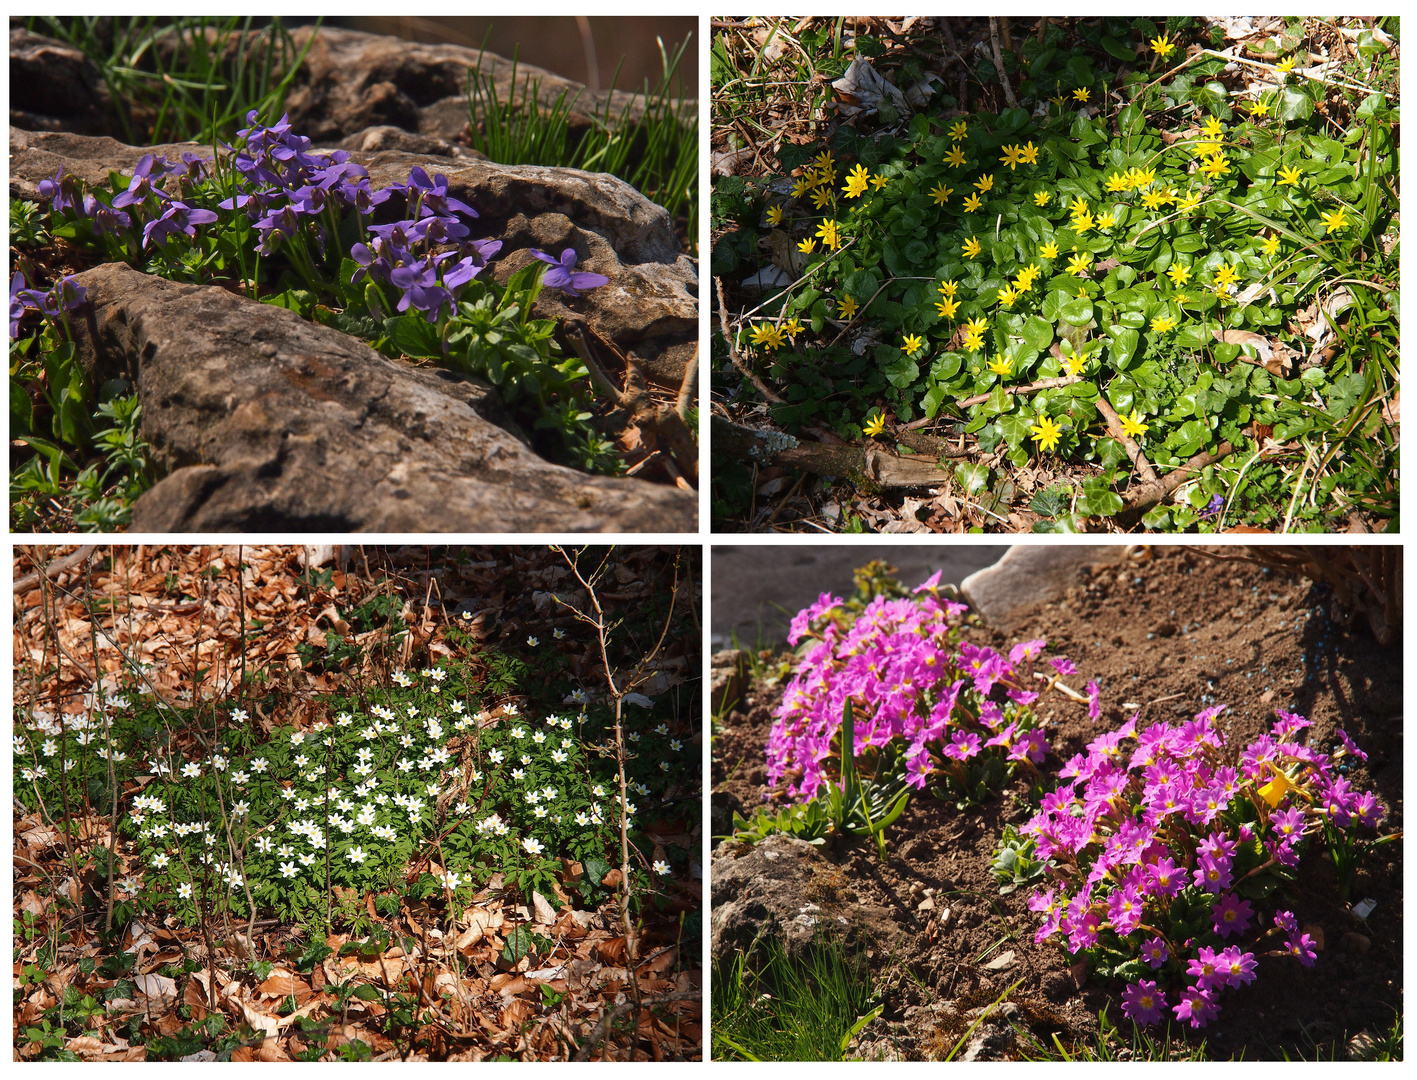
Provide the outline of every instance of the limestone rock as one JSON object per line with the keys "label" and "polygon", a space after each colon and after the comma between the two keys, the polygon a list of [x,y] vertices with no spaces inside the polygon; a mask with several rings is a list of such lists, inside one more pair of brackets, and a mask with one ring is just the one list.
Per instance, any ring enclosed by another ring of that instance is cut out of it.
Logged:
{"label": "limestone rock", "polygon": [[[522,101],[529,87],[542,108],[552,106],[562,94],[571,105],[570,129],[590,127],[592,111],[603,115],[608,96],[611,116],[637,118],[644,110],[643,96],[620,91],[594,94],[582,85],[526,63],[517,63],[515,92],[512,84],[513,62],[497,55],[458,45],[413,43],[391,36],[327,27],[319,29],[301,71],[297,73],[286,103],[294,128],[318,142],[335,142],[368,126],[390,125],[455,142],[469,121],[466,93],[468,68],[475,68],[495,81],[499,102]],[[295,28],[291,36],[301,48],[312,33],[311,28]]]}
{"label": "limestone rock", "polygon": [[83,52],[54,39],[16,27],[10,31],[10,124],[34,130],[70,131],[96,135],[109,133],[112,114],[110,95],[96,66]]}
{"label": "limestone rock", "polygon": [[961,594],[989,625],[1006,631],[1025,613],[1060,596],[1076,582],[1079,569],[1086,565],[1116,562],[1126,558],[1128,549],[1123,545],[1038,545],[1014,545],[994,564],[969,575],[960,585]]}
{"label": "limestone rock", "polygon": [[[668,213],[615,176],[569,169],[499,165],[475,159],[439,158],[385,149],[373,153],[353,152],[351,159],[368,168],[372,185],[381,188],[405,182],[414,165],[448,176],[451,194],[479,211],[473,234],[504,239],[503,255],[493,261],[493,272],[501,283],[533,257],[524,249],[534,247],[559,255],[566,246],[576,249],[581,268],[607,275],[610,284],[572,298],[552,288],[542,291],[533,314],[560,320],[573,314],[640,362],[648,375],[676,389],[697,344],[697,275],[694,261],[679,254]],[[184,151],[210,156],[210,149],[195,143],[165,144],[148,148],[128,146],[110,138],[27,131],[11,127],[10,196],[39,201],[37,185],[62,168],[91,185],[106,183],[110,172],[130,173],[143,153],[151,152],[177,160]],[[404,210],[401,196],[387,200],[376,220],[397,220]]]}
{"label": "limestone rock", "polygon": [[711,950],[719,958],[741,951],[757,951],[767,937],[776,937],[790,958],[796,958],[824,935],[851,938],[861,934],[888,950],[899,931],[884,908],[857,902],[847,889],[839,888],[843,876],[822,846],[781,834],[772,834],[750,847],[731,842],[721,843],[714,852],[711,877]]}
{"label": "limestone rock", "polygon": [[82,360],[97,379],[124,373],[135,378],[143,405],[143,435],[152,445],[161,480],[134,506],[134,531],[358,532],[529,531],[679,531],[695,529],[696,498],[684,492],[627,478],[592,477],[544,462],[498,424],[500,406],[488,387],[450,372],[415,368],[389,360],[352,337],[215,287],[180,284],[143,274],[123,264],[105,264],[78,275],[91,303],[88,318],[73,320]]}

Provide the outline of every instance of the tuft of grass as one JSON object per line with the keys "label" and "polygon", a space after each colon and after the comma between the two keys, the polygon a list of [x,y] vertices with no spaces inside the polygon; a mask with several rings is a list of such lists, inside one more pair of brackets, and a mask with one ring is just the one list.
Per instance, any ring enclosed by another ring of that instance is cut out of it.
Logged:
{"label": "tuft of grass", "polygon": [[1099,1012],[1097,1034],[1092,1042],[1066,1046],[1057,1033],[1052,1033],[1051,1042],[1046,1043],[1033,1031],[1015,1024],[1014,1029],[1018,1057],[1025,1061],[1099,1062],[1104,1061],[1200,1061],[1209,1060],[1204,1039],[1197,1045],[1186,1044],[1179,1036],[1173,1036],[1169,1022],[1164,1033],[1157,1035],[1131,1022],[1129,1035],[1122,1032],[1110,1019],[1105,1005]]}
{"label": "tuft of grass", "polygon": [[[628,104],[617,116],[612,109],[612,93],[606,93],[604,106],[589,111],[590,128],[573,132],[570,123],[581,92],[570,95],[564,91],[548,106],[540,102],[540,82],[524,74],[518,96],[517,55],[513,56],[510,98],[501,100],[493,76],[481,71],[481,55],[476,67],[469,68],[466,90],[471,146],[497,163],[557,166],[612,173],[664,207],[683,228],[691,244],[697,236],[697,202],[698,134],[697,115],[678,71],[692,37],[670,49],[659,41],[663,75],[653,87],[647,78],[643,85],[644,110],[638,118],[631,118]],[[617,67],[612,90],[621,68]]]}
{"label": "tuft of grass", "polygon": [[762,1061],[843,1061],[851,1040],[881,1013],[865,957],[834,938],[821,938],[798,960],[789,959],[781,942],[766,937],[760,965],[754,968],[745,952],[737,955],[725,966],[715,961],[712,984],[713,1060]]}

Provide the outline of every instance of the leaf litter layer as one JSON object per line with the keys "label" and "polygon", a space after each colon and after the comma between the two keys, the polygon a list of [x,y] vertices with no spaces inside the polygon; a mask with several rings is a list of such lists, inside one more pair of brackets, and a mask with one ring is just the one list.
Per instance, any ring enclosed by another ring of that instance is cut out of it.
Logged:
{"label": "leaf litter layer", "polygon": [[[699,1055],[699,915],[697,719],[697,561],[670,549],[569,550],[609,617],[628,623],[611,633],[608,653],[620,690],[657,703],[651,712],[626,705],[627,777],[639,813],[626,820],[629,860],[622,863],[618,834],[599,858],[522,858],[501,867],[473,861],[450,889],[459,821],[478,794],[468,759],[436,800],[437,832],[388,871],[393,888],[335,887],[292,917],[270,918],[272,904],[213,903],[205,921],[138,852],[129,806],[139,791],[156,792],[144,745],[114,763],[116,784],[86,774],[88,800],[71,784],[39,811],[30,797],[15,810],[16,1052],[21,1059],[148,1060],[200,1055],[199,1060],[536,1059],[690,1059]],[[113,683],[125,665],[108,634],[144,664],[143,684],[170,707],[173,760],[213,763],[210,707],[187,712],[193,699],[234,703],[244,659],[250,720],[229,724],[226,735],[240,750],[244,733],[261,749],[275,730],[315,741],[332,717],[330,695],[370,695],[422,667],[464,671],[483,740],[515,718],[577,710],[576,692],[589,696],[588,715],[605,706],[605,672],[596,635],[557,596],[591,612],[567,558],[553,549],[335,548],[333,564],[302,569],[299,547],[21,549],[16,555],[16,712],[21,721],[55,706],[76,719],[98,668]],[[614,733],[582,727],[588,772],[615,775]],[[659,770],[659,740],[687,746],[686,769]],[[17,796],[25,760],[62,768],[56,755],[16,748]],[[647,766],[632,760],[644,752],[636,734],[657,748]],[[450,742],[466,759],[477,739]],[[36,564],[52,567],[43,585]]]}

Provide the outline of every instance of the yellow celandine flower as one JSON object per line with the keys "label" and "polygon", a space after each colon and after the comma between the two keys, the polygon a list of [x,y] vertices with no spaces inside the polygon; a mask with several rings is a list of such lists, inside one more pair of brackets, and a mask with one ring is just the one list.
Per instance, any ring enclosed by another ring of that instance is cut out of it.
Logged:
{"label": "yellow celandine flower", "polygon": [[888,184],[888,178],[882,174],[878,173],[870,178],[874,188],[878,191]]}
{"label": "yellow celandine flower", "polygon": [[869,185],[870,179],[869,172],[862,164],[857,164],[848,174],[846,183],[843,189],[848,198],[856,198],[865,193]]}
{"label": "yellow celandine flower", "polygon": [[1150,426],[1142,422],[1138,410],[1134,408],[1130,416],[1120,418],[1124,433],[1129,437],[1135,439],[1145,434]]}
{"label": "yellow celandine flower", "polygon": [[954,190],[939,182],[930,193],[931,196],[937,204],[944,205]]}
{"label": "yellow celandine flower", "polygon": [[1038,150],[1031,141],[1026,145],[1019,149],[1020,162],[1024,164],[1037,164],[1037,158]]}
{"label": "yellow celandine flower", "polygon": [[1151,48],[1157,55],[1164,59],[1177,47],[1174,43],[1169,42],[1164,36],[1159,36],[1150,42]]}
{"label": "yellow celandine flower", "polygon": [[783,216],[783,209],[779,206],[773,206],[768,208],[766,215],[768,223],[775,226],[781,223]]}
{"label": "yellow celandine flower", "polygon": [[782,331],[789,339],[793,339],[804,330],[798,317],[794,317],[782,325]]}
{"label": "yellow celandine flower", "polygon": [[1166,333],[1175,328],[1176,324],[1175,320],[1168,316],[1158,316],[1151,321],[1151,330],[1155,333],[1162,334]]}
{"label": "yellow celandine flower", "polygon": [[1018,298],[1019,294],[1011,285],[1002,289],[998,290],[997,300],[1003,308],[1011,308],[1014,302]]}
{"label": "yellow celandine flower", "polygon": [[1278,234],[1273,234],[1261,240],[1261,247],[1265,254],[1271,256],[1276,253],[1280,242]]}
{"label": "yellow celandine flower", "polygon": [[982,246],[976,237],[971,237],[963,243],[962,252],[967,258],[972,259],[979,255],[982,251]]}
{"label": "yellow celandine flower", "polygon": [[1277,70],[1282,73],[1286,74],[1292,71],[1296,63],[1296,58],[1292,56],[1287,58],[1283,61],[1276,65]]}
{"label": "yellow celandine flower", "polygon": [[1043,207],[1047,205],[1051,197],[1049,192],[1045,191],[1034,192],[1033,196],[1036,206]]}
{"label": "yellow celandine flower", "polygon": [[959,144],[957,143],[953,145],[949,154],[945,156],[944,162],[952,167],[960,167],[966,164],[966,158]]}
{"label": "yellow celandine flower", "polygon": [[1074,232],[1080,235],[1092,228],[1095,222],[1089,212],[1084,211],[1080,214],[1075,214],[1071,223],[1071,227]]}
{"label": "yellow celandine flower", "polygon": [[1155,181],[1155,168],[1142,169],[1134,167],[1128,171],[1131,180],[1133,188],[1143,188]]}
{"label": "yellow celandine flower", "polygon": [[816,244],[816,240],[812,238],[806,238],[801,241],[797,245],[800,251],[804,254],[810,254],[815,250]]}
{"label": "yellow celandine flower", "polygon": [[1005,154],[1000,160],[1000,164],[1008,166],[1013,171],[1019,162],[1019,155],[1021,148],[1005,144],[1001,148]]}
{"label": "yellow celandine flower", "polygon": [[1115,215],[1111,210],[1099,215],[1097,219],[1097,225],[1099,229],[1106,229],[1111,227],[1116,224],[1116,219]]}
{"label": "yellow celandine flower", "polygon": [[1344,210],[1345,209],[1341,208],[1335,212],[1326,212],[1321,214],[1322,224],[1327,225],[1327,233],[1330,234],[1334,231],[1345,227],[1347,223]]}
{"label": "yellow celandine flower", "polygon": [[767,323],[760,323],[752,331],[751,340],[754,345],[765,345],[770,349],[775,350],[781,348],[784,343],[782,329]]}
{"label": "yellow celandine flower", "polygon": [[1076,294],[1076,298],[1084,298],[1088,296],[1087,290],[1085,285],[1081,286]]}
{"label": "yellow celandine flower", "polygon": [[944,297],[953,298],[957,295],[958,283],[953,280],[942,280],[938,286],[938,290]]}
{"label": "yellow celandine flower", "polygon": [[1203,196],[1201,192],[1195,192],[1188,195],[1177,204],[1178,211],[1182,213],[1187,213],[1194,209],[1201,203]]}
{"label": "yellow celandine flower", "polygon": [[982,336],[988,328],[988,321],[982,318],[976,318],[966,322],[963,328],[966,334],[972,336]]}
{"label": "yellow celandine flower", "polygon": [[1081,276],[1083,272],[1087,269],[1090,263],[1090,255],[1086,253],[1072,255],[1065,272],[1074,276]]}
{"label": "yellow celandine flower", "polygon": [[815,234],[822,239],[824,247],[835,250],[840,245],[841,239],[836,222],[829,219],[820,223]]}
{"label": "yellow celandine flower", "polygon": [[816,188],[811,191],[811,198],[817,209],[821,210],[831,201],[832,195],[830,189],[824,188]]}
{"label": "yellow celandine flower", "polygon": [[1175,263],[1166,271],[1166,275],[1173,281],[1174,285],[1179,286],[1184,284],[1190,278],[1190,272],[1189,268],[1179,263]]}
{"label": "yellow celandine flower", "polygon": [[1297,185],[1302,175],[1302,171],[1296,166],[1285,166],[1280,168],[1280,178],[1279,183],[1282,185]]}
{"label": "yellow celandine flower", "polygon": [[924,341],[923,337],[910,334],[905,334],[903,338],[903,349],[908,354],[912,354],[918,350],[924,345]]}
{"label": "yellow celandine flower", "polygon": [[838,301],[839,309],[838,313],[840,318],[849,319],[854,317],[858,309],[857,302],[851,296],[845,296]]}
{"label": "yellow celandine flower", "polygon": [[1075,215],[1080,215],[1090,212],[1089,204],[1087,200],[1081,196],[1077,196],[1073,200],[1070,207],[1070,212]]}
{"label": "yellow celandine flower", "polygon": [[955,141],[960,141],[966,136],[967,126],[965,120],[958,120],[952,126],[949,133],[951,139]]}
{"label": "yellow celandine flower", "polygon": [[1184,304],[1188,299],[1188,294],[1184,292],[1179,292],[1174,295],[1174,300],[1179,304]]}
{"label": "yellow celandine flower", "polygon": [[811,186],[809,175],[804,175],[795,182],[792,192],[792,196],[799,199],[806,195]]}
{"label": "yellow celandine flower", "polygon": [[1062,366],[1065,373],[1069,376],[1077,376],[1081,374],[1085,364],[1085,360],[1083,355],[1075,354],[1064,359]]}
{"label": "yellow celandine flower", "polygon": [[1261,100],[1257,100],[1248,104],[1251,115],[1258,116],[1263,116],[1268,114],[1270,108],[1269,104]]}
{"label": "yellow celandine flower", "polygon": [[863,428],[864,433],[870,437],[874,437],[882,433],[885,424],[884,413],[876,415],[867,421]]}
{"label": "yellow celandine flower", "polygon": [[834,185],[836,177],[835,167],[829,165],[819,167],[816,173],[815,183],[819,186],[830,187]]}
{"label": "yellow celandine flower", "polygon": [[1213,276],[1215,282],[1218,287],[1227,287],[1233,284],[1237,281],[1237,273],[1235,269],[1225,264],[1221,264],[1214,272]]}
{"label": "yellow celandine flower", "polygon": [[1058,249],[1055,241],[1049,241],[1039,248],[1040,256],[1043,258],[1052,260],[1058,258]]}
{"label": "yellow celandine flower", "polygon": [[993,185],[992,174],[988,174],[977,179],[974,185],[980,193],[985,193],[991,190]]}
{"label": "yellow celandine flower", "polygon": [[1015,286],[1021,292],[1027,291],[1037,279],[1041,272],[1037,266],[1031,263],[1018,273],[1015,280]]}
{"label": "yellow celandine flower", "polygon": [[1202,158],[1223,153],[1223,145],[1218,136],[1213,139],[1204,138],[1194,144],[1191,150],[1193,157]]}
{"label": "yellow celandine flower", "polygon": [[1206,163],[1202,165],[1200,171],[1215,179],[1229,171],[1228,163],[1223,154],[1217,154],[1208,159]]}
{"label": "yellow celandine flower", "polygon": [[1059,94],[1051,97],[1048,100],[1061,109],[1066,103],[1066,96]]}
{"label": "yellow celandine flower", "polygon": [[1128,191],[1132,186],[1130,178],[1127,173],[1114,173],[1106,179],[1106,188],[1108,192]]}
{"label": "yellow celandine flower", "polygon": [[988,370],[1002,377],[1007,375],[1011,372],[1012,362],[1008,358],[1001,356],[996,358],[988,364]]}
{"label": "yellow celandine flower", "polygon": [[1222,134],[1222,126],[1219,120],[1214,116],[1207,116],[1202,124],[1202,128],[1206,135],[1214,139],[1219,139]]}
{"label": "yellow celandine flower", "polygon": [[1148,209],[1157,209],[1163,205],[1166,200],[1164,194],[1156,191],[1147,191],[1142,194],[1142,203]]}
{"label": "yellow celandine flower", "polygon": [[1072,97],[1077,101],[1084,104],[1088,102],[1090,98],[1090,91],[1086,88],[1077,88],[1072,93]]}
{"label": "yellow celandine flower", "polygon": [[1050,417],[1044,415],[1039,417],[1038,423],[1030,427],[1032,437],[1038,444],[1040,449],[1045,452],[1051,451],[1056,447],[1062,432],[1061,426],[1055,423]]}
{"label": "yellow celandine flower", "polygon": [[963,348],[968,352],[979,352],[984,346],[983,337],[975,333],[967,333],[963,343]]}
{"label": "yellow celandine flower", "polygon": [[937,312],[941,318],[953,318],[960,305],[960,301],[946,297],[936,302]]}
{"label": "yellow celandine flower", "polygon": [[964,211],[972,213],[979,210],[982,205],[982,201],[977,194],[970,194],[965,200],[963,204]]}

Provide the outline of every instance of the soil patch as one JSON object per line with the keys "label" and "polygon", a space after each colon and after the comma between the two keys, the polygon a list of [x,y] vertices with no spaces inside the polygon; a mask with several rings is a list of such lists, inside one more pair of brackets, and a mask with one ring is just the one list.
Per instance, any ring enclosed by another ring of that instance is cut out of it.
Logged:
{"label": "soil patch", "polygon": [[[1078,685],[1095,678],[1102,686],[1103,717],[1093,724],[1082,706],[1056,699],[1040,702],[1052,745],[1047,772],[1140,708],[1143,723],[1186,719],[1209,705],[1228,703],[1220,723],[1246,741],[1269,729],[1277,707],[1311,719],[1310,745],[1331,750],[1342,727],[1371,757],[1348,774],[1355,785],[1376,790],[1388,813],[1384,831],[1402,828],[1402,647],[1379,648],[1365,623],[1333,611],[1329,589],[1244,563],[1214,561],[1196,549],[1153,548],[1150,561],[1138,567],[1083,570],[1064,599],[1040,607],[1008,636],[977,625],[966,630],[967,640],[1005,649],[1015,641],[1040,636],[1079,667]],[[1049,1045],[1055,1032],[1066,1046],[1094,1039],[1099,1008],[1128,1032],[1120,1007],[1120,987],[1102,986],[1070,970],[1059,946],[1032,942],[1039,919],[1025,907],[1031,888],[1001,897],[988,867],[1004,824],[1021,825],[1032,813],[1022,781],[994,801],[963,814],[936,799],[916,798],[888,835],[892,861],[882,866],[869,839],[837,841],[825,854],[844,872],[843,890],[822,904],[825,912],[850,917],[856,905],[887,910],[895,932],[876,936],[871,966],[884,992],[884,1015],[861,1034],[855,1049],[861,1058],[931,1059],[948,1053],[979,1011],[1021,980],[1009,996],[1011,1020]],[[1384,1032],[1402,1006],[1402,850],[1395,842],[1367,859],[1356,874],[1351,899],[1377,902],[1367,920],[1356,919],[1338,898],[1327,856],[1311,854],[1280,904],[1322,931],[1324,946],[1311,970],[1289,957],[1259,955],[1259,979],[1242,990],[1226,992],[1219,1020],[1184,1038],[1217,1058],[1314,1057],[1316,1043],[1328,1053],[1364,1032]],[[738,801],[746,808],[781,804],[767,783],[763,752],[781,687],[761,682],[751,686],[738,710],[723,718],[715,742],[714,803]],[[977,1057],[1016,1057],[1018,1040],[1001,1031],[998,1038],[970,1044]]]}

